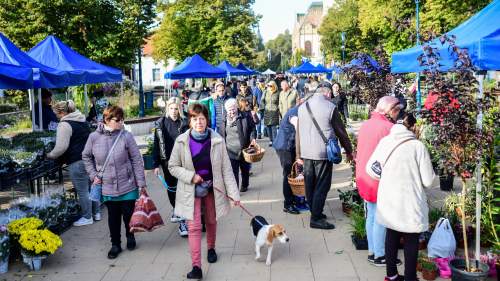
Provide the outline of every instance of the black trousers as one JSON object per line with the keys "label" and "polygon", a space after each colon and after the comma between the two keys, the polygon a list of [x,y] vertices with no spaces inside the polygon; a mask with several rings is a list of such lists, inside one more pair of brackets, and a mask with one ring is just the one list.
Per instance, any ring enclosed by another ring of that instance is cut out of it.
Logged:
{"label": "black trousers", "polygon": [[396,261],[398,252],[398,248],[401,236],[404,238],[404,250],[405,272],[404,271],[405,280],[412,281],[417,280],[416,269],[417,260],[418,256],[418,249],[419,239],[420,233],[404,233],[400,232],[387,228],[386,233],[385,249],[386,265],[387,276],[391,277],[398,274]]}
{"label": "black trousers", "polygon": [[316,160],[304,159],[304,177],[306,193],[306,198],[310,208],[311,216],[311,220],[319,220],[324,208],[326,198],[331,186],[332,172],[333,163],[326,160]]}
{"label": "black trousers", "polygon": [[244,160],[242,160],[230,159],[231,164],[234,176],[238,185],[238,187],[240,187],[239,180],[239,173],[241,169],[241,176],[242,180],[241,185],[243,187],[248,188],[249,184],[249,177],[250,169],[251,165]]}
{"label": "black trousers", "polygon": [[[167,183],[168,187],[175,190],[175,189],[177,185],[178,179],[171,175],[168,169],[167,165],[162,164],[161,166],[162,168],[166,183]],[[176,193],[175,191],[167,190],[169,201],[172,207],[175,208]]]}
{"label": "black trousers", "polygon": [[133,233],[130,233],[130,228],[129,226],[131,217],[133,213],[135,205],[136,200],[126,200],[122,201],[110,201],[104,202],[108,210],[108,224],[110,232],[111,241],[112,245],[121,245],[121,221],[123,216],[123,221],[125,225],[126,233],[126,237],[133,237]]}
{"label": "black trousers", "polygon": [[292,152],[284,150],[276,150],[279,158],[283,173],[283,186],[284,206],[285,208],[289,206],[294,204],[294,196],[287,178],[291,171],[293,163],[295,160],[295,155],[296,157],[295,151]]}

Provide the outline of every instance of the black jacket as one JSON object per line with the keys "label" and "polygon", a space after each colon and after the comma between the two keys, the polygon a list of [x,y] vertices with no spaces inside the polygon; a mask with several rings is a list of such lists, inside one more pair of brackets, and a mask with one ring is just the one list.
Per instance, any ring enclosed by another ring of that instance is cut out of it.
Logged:
{"label": "black jacket", "polygon": [[[237,121],[238,132],[241,145],[242,149],[246,148],[249,146],[252,139],[255,139],[256,134],[255,129],[255,124],[253,120],[252,116],[250,112],[244,112],[238,111]],[[220,135],[226,140],[226,121],[224,121],[221,126]]]}
{"label": "black jacket", "polygon": [[347,120],[348,116],[349,118],[348,107],[348,101],[346,96],[342,91],[337,97],[333,96],[332,101],[337,107],[341,116],[345,118],[344,120]]}
{"label": "black jacket", "polygon": [[[185,132],[188,128],[187,119],[180,119],[180,118],[175,121],[168,117],[162,117],[155,122],[154,136],[153,155],[153,167],[156,168],[160,166],[160,164],[166,165],[169,160],[176,138],[181,134]],[[162,150],[161,143],[163,143],[163,148]],[[160,141],[162,137],[164,141]]]}

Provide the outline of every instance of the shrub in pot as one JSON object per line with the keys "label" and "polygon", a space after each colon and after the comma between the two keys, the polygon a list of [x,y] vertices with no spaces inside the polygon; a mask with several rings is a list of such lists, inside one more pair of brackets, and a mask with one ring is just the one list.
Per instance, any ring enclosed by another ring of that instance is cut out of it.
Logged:
{"label": "shrub in pot", "polygon": [[368,244],[367,240],[365,224],[366,222],[364,210],[363,206],[359,204],[353,204],[351,213],[350,218],[351,222],[350,223],[352,229],[351,232],[351,238],[354,245],[357,250],[368,250]]}
{"label": "shrub in pot", "polygon": [[153,136],[146,136],[145,139],[147,143],[147,149],[145,154],[143,154],[144,168],[145,170],[149,170],[153,169],[153,161],[154,163],[153,152],[154,141],[152,137]]}
{"label": "shrub in pot", "polygon": [[421,260],[422,275],[423,279],[428,280],[435,280],[437,277],[438,273],[436,264],[433,261],[429,260]]}
{"label": "shrub in pot", "polygon": [[450,262],[450,267],[452,271],[452,281],[481,281],[486,279],[488,275],[489,271],[489,266],[486,264],[478,261],[472,260],[468,261],[470,265],[473,265],[471,270],[467,270],[467,264],[465,259],[455,259]]}

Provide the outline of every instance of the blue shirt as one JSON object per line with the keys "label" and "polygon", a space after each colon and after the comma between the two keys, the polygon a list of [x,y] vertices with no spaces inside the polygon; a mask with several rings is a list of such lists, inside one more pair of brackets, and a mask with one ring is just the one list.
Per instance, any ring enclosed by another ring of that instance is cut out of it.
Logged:
{"label": "blue shirt", "polygon": [[256,97],[257,101],[257,105],[260,106],[261,98],[262,98],[262,94],[263,94],[261,89],[258,87],[257,86],[253,87],[253,89],[252,94]]}

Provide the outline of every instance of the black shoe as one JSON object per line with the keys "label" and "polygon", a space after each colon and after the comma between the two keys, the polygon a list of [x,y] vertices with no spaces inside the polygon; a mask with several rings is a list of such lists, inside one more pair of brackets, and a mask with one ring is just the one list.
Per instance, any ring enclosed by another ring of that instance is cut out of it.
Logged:
{"label": "black shoe", "polygon": [[373,263],[375,259],[375,258],[374,254],[368,255],[368,258],[367,258],[370,263]]}
{"label": "black shoe", "polygon": [[311,220],[310,223],[310,227],[312,228],[319,229],[323,229],[328,230],[335,229],[335,226],[332,224],[328,222],[324,219],[319,219],[321,220]]}
{"label": "black shoe", "polygon": [[130,250],[134,250],[136,247],[136,241],[134,236],[133,235],[128,237],[127,238],[127,249]]}
{"label": "black shoe", "polygon": [[187,273],[187,279],[202,279],[203,277],[202,271],[200,267],[194,266],[191,272]]}
{"label": "black shoe", "polygon": [[207,261],[210,263],[215,263],[217,260],[218,259],[217,254],[215,250],[216,249],[209,249],[207,255]]}
{"label": "black shoe", "polygon": [[299,210],[293,205],[289,205],[289,206],[284,207],[283,211],[286,213],[294,214],[295,215],[300,214]]}
{"label": "black shoe", "polygon": [[327,219],[327,216],[326,215],[322,213],[322,214],[319,215],[320,219]]}
{"label": "black shoe", "polygon": [[269,147],[272,147],[273,143],[271,141],[269,144]]}
{"label": "black shoe", "polygon": [[115,259],[122,251],[122,250],[121,246],[117,245],[113,245],[109,251],[108,254],[108,259]]}
{"label": "black shoe", "polygon": [[262,139],[262,135],[260,133],[258,136],[257,134],[257,139]]}
{"label": "black shoe", "polygon": [[248,187],[241,187],[240,190],[240,192],[244,192],[248,191]]}
{"label": "black shoe", "polygon": [[[404,276],[402,275],[398,275],[396,278],[392,279],[388,278],[390,277],[385,277],[384,281],[404,281]],[[419,279],[417,278],[416,280],[418,281]]]}
{"label": "black shoe", "polygon": [[375,258],[372,264],[375,266],[379,267],[386,266],[386,261],[385,256],[383,256]]}

